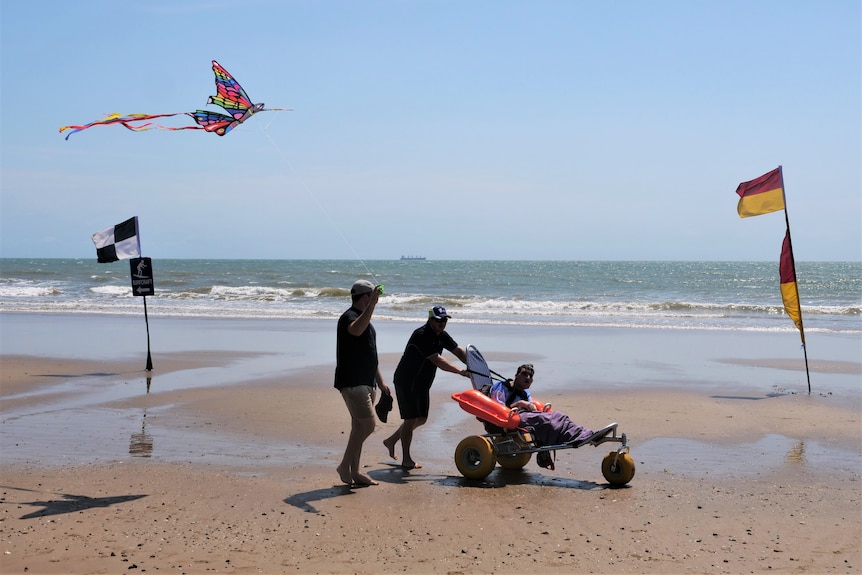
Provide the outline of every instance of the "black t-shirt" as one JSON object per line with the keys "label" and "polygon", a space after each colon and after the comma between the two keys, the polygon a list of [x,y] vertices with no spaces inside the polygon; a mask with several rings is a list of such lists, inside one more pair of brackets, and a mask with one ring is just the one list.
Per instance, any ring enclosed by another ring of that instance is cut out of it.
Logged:
{"label": "black t-shirt", "polygon": [[359,336],[352,336],[348,331],[349,325],[361,315],[361,311],[355,307],[351,307],[341,315],[338,321],[337,331],[336,368],[334,386],[339,389],[361,385],[374,386],[378,365],[378,358],[376,346],[376,332],[373,325],[369,324],[365,331]]}
{"label": "black t-shirt", "polygon": [[445,330],[438,335],[430,325],[426,323],[414,331],[409,339],[404,352],[396,369],[393,380],[397,384],[409,384],[420,387],[430,387],[436,374],[437,366],[426,358],[432,355],[441,353],[444,348],[452,352],[459,346]]}

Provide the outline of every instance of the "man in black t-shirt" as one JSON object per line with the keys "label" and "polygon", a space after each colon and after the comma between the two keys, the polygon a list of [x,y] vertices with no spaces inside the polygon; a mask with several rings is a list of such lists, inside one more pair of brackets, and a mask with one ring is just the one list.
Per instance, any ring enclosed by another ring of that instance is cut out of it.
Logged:
{"label": "man in black t-shirt", "polygon": [[375,481],[360,472],[360,460],[363,444],[375,427],[374,402],[377,384],[386,395],[392,393],[383,381],[379,370],[376,343],[376,332],[370,321],[382,289],[366,280],[358,280],[351,288],[352,306],[340,316],[337,326],[336,369],[334,386],[340,391],[351,416],[351,431],[342,461],[337,468],[340,479],[348,485],[377,485]]}
{"label": "man in black t-shirt", "polygon": [[412,459],[410,452],[414,429],[426,423],[430,407],[430,390],[438,367],[446,371],[469,377],[467,370],[459,368],[448,361],[441,354],[444,348],[466,363],[466,353],[445,330],[449,316],[445,308],[438,305],[429,309],[429,317],[426,323],[412,333],[397,367],[393,378],[400,414],[403,422],[395,432],[383,442],[393,459],[397,459],[395,452],[395,446],[400,439],[403,452],[402,467],[407,470],[422,467]]}

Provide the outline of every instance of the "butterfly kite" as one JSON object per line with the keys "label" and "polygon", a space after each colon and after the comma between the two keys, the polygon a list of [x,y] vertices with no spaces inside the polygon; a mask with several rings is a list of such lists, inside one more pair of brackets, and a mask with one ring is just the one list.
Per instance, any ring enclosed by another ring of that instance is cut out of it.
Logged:
{"label": "butterfly kite", "polygon": [[[223,136],[257,112],[290,110],[286,108],[265,108],[263,103],[252,103],[244,90],[234,78],[214,59],[212,65],[215,76],[217,95],[209,97],[208,104],[215,104],[227,111],[229,115],[206,110],[198,110],[191,112],[170,113],[153,115],[141,114],[131,114],[127,115],[115,114],[107,115],[104,119],[80,126],[64,126],[59,129],[60,133],[69,130],[73,130],[66,135],[67,140],[73,134],[93,126],[119,124],[133,131],[141,131],[156,129],[176,131],[181,130],[204,130]],[[151,120],[179,115],[186,115],[192,117],[198,125],[179,127],[167,127],[155,124]]]}

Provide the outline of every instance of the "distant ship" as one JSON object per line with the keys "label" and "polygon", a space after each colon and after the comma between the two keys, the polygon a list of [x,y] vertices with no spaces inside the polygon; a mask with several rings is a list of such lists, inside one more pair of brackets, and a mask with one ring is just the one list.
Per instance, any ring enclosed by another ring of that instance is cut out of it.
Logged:
{"label": "distant ship", "polygon": [[402,255],[399,260],[405,261],[403,260],[414,261],[419,260],[419,261],[427,259],[423,256],[406,256]]}

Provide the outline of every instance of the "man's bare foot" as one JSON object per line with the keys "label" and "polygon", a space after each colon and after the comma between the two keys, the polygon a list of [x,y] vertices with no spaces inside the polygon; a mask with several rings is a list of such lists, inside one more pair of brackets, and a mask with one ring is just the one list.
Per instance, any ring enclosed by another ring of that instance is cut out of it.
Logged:
{"label": "man's bare foot", "polygon": [[353,478],[353,484],[360,486],[369,486],[378,485],[378,483],[369,477],[362,474],[356,474]]}
{"label": "man's bare foot", "polygon": [[388,439],[383,441],[384,446],[388,449],[389,455],[392,459],[396,460],[399,458],[395,452],[395,445],[397,444],[397,440],[390,443]]}
{"label": "man's bare foot", "polygon": [[339,466],[337,469],[341,481],[348,485],[352,484],[353,482],[349,472],[345,469]]}
{"label": "man's bare foot", "polygon": [[406,461],[402,464],[402,468],[406,470],[418,469],[422,469],[422,465],[413,461]]}

